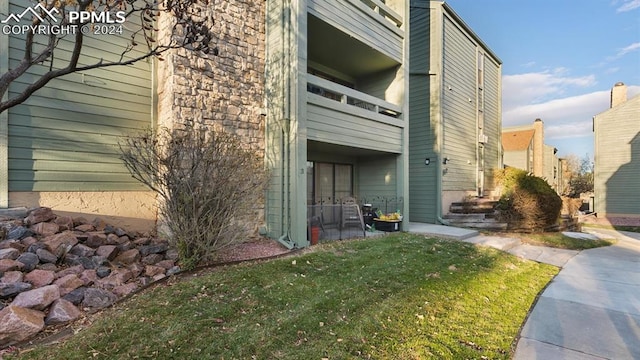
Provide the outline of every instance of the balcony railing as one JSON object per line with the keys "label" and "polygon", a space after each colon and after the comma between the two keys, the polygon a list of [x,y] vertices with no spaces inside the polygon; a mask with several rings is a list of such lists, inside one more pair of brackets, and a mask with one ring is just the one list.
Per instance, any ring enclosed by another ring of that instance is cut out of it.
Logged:
{"label": "balcony railing", "polygon": [[378,114],[384,115],[393,118],[402,118],[402,109],[398,106],[375,97],[358,91],[342,85],[337,84],[322,78],[307,73],[307,88],[308,92],[345,104],[360,108]]}
{"label": "balcony railing", "polygon": [[397,27],[401,27],[403,22],[402,17],[383,2],[379,0],[359,0],[366,5],[382,17],[394,23]]}

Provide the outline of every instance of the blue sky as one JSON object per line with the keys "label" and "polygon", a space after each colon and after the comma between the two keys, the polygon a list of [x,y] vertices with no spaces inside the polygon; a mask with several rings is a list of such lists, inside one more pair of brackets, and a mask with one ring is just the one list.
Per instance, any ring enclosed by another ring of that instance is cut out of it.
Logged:
{"label": "blue sky", "polygon": [[540,117],[545,123],[545,143],[556,147],[560,156],[574,154],[581,158],[588,154],[593,157],[592,117],[609,108],[611,86],[618,82],[624,82],[628,88],[628,99],[640,93],[640,0],[531,0],[527,1],[501,0],[445,0],[449,5],[492,50],[502,60],[503,112],[503,126],[529,124]]}

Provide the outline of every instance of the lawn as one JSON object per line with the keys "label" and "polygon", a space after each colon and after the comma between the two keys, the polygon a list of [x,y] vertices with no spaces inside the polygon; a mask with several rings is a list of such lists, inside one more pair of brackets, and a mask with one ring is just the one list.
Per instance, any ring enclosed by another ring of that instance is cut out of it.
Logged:
{"label": "lawn", "polygon": [[511,357],[515,338],[536,296],[559,270],[554,267],[525,260],[488,248],[481,248],[465,243],[427,238],[419,235],[396,234],[376,239],[336,242],[315,247],[305,254],[266,262],[246,263],[178,277],[174,280],[151,288],[91,318],[92,324],[62,343],[23,351],[19,358],[32,359],[132,359],[139,358],[172,359],[450,359],[476,358],[507,359]]}
{"label": "lawn", "polygon": [[547,233],[512,233],[508,235],[511,237],[519,238],[522,243],[531,245],[542,246],[565,249],[576,250],[582,250],[606,246],[609,246],[615,243],[616,239],[587,240],[583,239],[578,239],[567,236],[559,232],[551,232]]}

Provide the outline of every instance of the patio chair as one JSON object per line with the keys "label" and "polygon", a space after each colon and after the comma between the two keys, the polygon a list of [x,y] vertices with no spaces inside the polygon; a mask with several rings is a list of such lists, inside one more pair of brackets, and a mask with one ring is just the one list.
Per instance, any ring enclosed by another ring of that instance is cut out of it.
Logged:
{"label": "patio chair", "polygon": [[362,215],[360,208],[353,197],[346,197],[341,203],[341,217],[340,228],[343,229],[350,225],[356,225],[362,230],[364,235],[364,223]]}

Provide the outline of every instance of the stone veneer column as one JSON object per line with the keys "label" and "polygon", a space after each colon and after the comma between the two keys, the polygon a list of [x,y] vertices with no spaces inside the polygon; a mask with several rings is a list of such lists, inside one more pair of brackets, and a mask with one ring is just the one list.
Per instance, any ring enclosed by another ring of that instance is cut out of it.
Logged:
{"label": "stone veneer column", "polygon": [[[262,111],[264,100],[265,36],[265,2],[249,0],[215,0],[205,9],[206,15],[216,20],[212,28],[215,37],[211,45],[219,47],[218,56],[198,54],[186,49],[175,50],[163,55],[164,61],[158,61],[157,82],[158,104],[158,125],[170,127],[179,124],[194,122],[223,129],[239,135],[250,148],[264,154],[264,117]],[[161,38],[168,36],[167,31],[170,27],[171,19],[167,17],[160,19]]]}
{"label": "stone veneer column", "polygon": [[[158,126],[171,128],[180,124],[197,123],[239,135],[248,147],[263,156],[265,152],[265,118],[263,109],[265,100],[265,1],[245,0],[214,0],[204,9],[205,15],[215,20],[212,30],[214,37],[211,45],[219,49],[219,55],[207,55],[196,53],[186,49],[180,49],[163,54],[163,61],[157,61]],[[172,18],[165,16],[159,20],[160,38],[168,36]],[[264,204],[256,204],[256,224],[246,224],[256,229],[264,223]]]}

